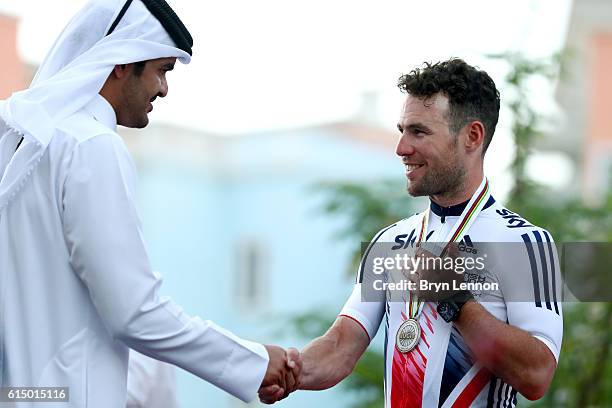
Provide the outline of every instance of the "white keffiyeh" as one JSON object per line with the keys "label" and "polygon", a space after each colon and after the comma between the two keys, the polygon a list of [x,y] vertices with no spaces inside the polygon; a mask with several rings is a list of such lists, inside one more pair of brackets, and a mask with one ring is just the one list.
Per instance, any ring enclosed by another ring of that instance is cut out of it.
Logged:
{"label": "white keffiyeh", "polygon": [[[86,106],[99,92],[115,65],[168,57],[177,57],[182,63],[189,63],[190,55],[177,47],[162,25],[140,0],[133,0],[110,35],[106,35],[127,0],[91,0],[68,24],[54,44],[38,70],[29,89],[15,93],[8,99],[0,102],[0,151],[10,154],[6,168],[0,163],[0,190],[0,209],[7,203],[39,161],[53,136],[58,123]],[[13,155],[15,149],[13,142],[16,136],[24,138],[19,150]]]}
{"label": "white keffiyeh", "polygon": [[29,89],[14,94],[0,105],[0,117],[11,127],[23,134],[26,139],[32,138],[45,147],[52,136],[55,124],[82,108],[98,93],[115,65],[166,57],[177,57],[182,63],[189,63],[190,55],[175,47],[174,43],[159,21],[150,13],[142,2],[138,0],[132,2],[112,33],[106,37],[107,32],[125,3],[125,0],[92,0],[71,20],[58,38],[39,68]]}

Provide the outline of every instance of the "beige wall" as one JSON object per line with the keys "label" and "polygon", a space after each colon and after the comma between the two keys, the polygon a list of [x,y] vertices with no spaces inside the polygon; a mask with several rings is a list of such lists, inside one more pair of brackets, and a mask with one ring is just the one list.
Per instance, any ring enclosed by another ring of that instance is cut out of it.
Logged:
{"label": "beige wall", "polygon": [[610,183],[610,171],[612,171],[612,32],[594,31],[588,40],[589,58],[585,74],[588,86],[587,116],[584,149],[582,159],[582,193],[585,200],[590,203],[596,204],[602,200]]}
{"label": "beige wall", "polygon": [[590,111],[588,121],[587,138],[592,141],[612,139],[612,33],[596,33],[591,37],[590,46],[592,50],[591,56],[593,60],[590,65],[591,71],[588,75],[591,90],[590,95]]}
{"label": "beige wall", "polygon": [[27,85],[27,76],[25,67],[23,62],[19,56],[17,50],[17,30],[18,22],[16,18],[11,16],[0,15],[0,50],[2,50],[2,63],[0,79],[0,99],[4,99],[11,95],[16,90],[24,89]]}

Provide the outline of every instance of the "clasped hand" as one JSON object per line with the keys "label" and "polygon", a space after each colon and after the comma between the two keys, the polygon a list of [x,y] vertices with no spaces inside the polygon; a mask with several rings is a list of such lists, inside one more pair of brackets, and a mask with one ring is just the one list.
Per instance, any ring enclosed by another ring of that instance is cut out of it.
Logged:
{"label": "clasped hand", "polygon": [[302,367],[302,363],[299,351],[293,347],[286,350],[280,347],[265,345],[269,355],[269,362],[267,370],[259,390],[259,397],[262,403],[272,404],[286,397],[292,392],[298,389],[300,382],[300,378]]}
{"label": "clasped hand", "polygon": [[461,258],[456,244],[452,243],[447,245],[443,255],[440,257],[434,255],[426,250],[419,248],[416,252],[415,256],[420,262],[415,270],[411,272],[408,278],[413,282],[415,290],[413,291],[421,300],[435,302],[446,299],[457,293],[458,289],[460,283],[464,282],[463,272],[459,273],[455,267],[458,258]]}

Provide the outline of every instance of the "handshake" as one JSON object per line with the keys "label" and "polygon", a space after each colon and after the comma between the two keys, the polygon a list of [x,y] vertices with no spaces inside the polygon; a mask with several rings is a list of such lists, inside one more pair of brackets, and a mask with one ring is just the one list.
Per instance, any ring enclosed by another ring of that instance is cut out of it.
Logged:
{"label": "handshake", "polygon": [[302,362],[300,352],[294,348],[290,348],[285,351],[282,347],[265,345],[269,355],[269,362],[267,370],[259,390],[259,397],[262,403],[272,404],[286,397],[292,392],[299,388],[302,369]]}

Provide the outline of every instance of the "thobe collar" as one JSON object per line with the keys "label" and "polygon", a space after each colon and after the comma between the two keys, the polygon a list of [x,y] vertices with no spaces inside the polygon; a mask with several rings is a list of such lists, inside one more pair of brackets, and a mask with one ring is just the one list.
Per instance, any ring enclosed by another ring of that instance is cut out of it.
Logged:
{"label": "thobe collar", "polygon": [[110,104],[105,98],[98,94],[86,105],[84,109],[88,112],[99,122],[110,129],[116,132],[117,125],[117,121],[115,112],[113,108]]}

